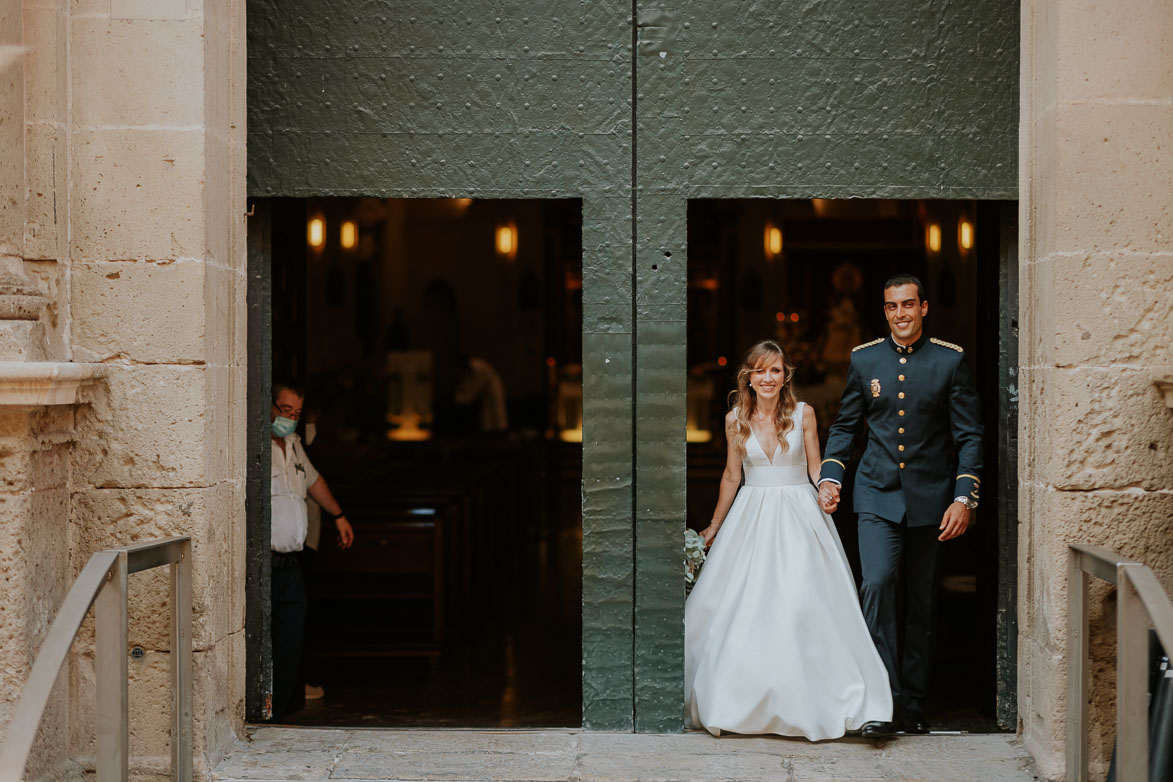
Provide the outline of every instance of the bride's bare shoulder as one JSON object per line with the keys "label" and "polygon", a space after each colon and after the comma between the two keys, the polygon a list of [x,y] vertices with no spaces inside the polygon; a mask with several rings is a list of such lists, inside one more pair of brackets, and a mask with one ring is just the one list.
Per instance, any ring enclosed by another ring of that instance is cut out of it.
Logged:
{"label": "bride's bare shoulder", "polygon": [[804,426],[816,426],[816,415],[812,406],[808,403],[803,403],[803,422]]}
{"label": "bride's bare shoulder", "polygon": [[738,420],[738,408],[734,407],[725,415],[725,424],[726,428],[736,428]]}

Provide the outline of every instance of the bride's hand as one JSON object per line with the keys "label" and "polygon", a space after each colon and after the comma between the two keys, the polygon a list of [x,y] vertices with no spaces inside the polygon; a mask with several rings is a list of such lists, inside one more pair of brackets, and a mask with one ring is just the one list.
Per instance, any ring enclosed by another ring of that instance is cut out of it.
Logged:
{"label": "bride's hand", "polygon": [[711,524],[699,533],[704,539],[706,549],[710,547],[715,539],[720,526],[720,524],[714,523],[709,523]]}

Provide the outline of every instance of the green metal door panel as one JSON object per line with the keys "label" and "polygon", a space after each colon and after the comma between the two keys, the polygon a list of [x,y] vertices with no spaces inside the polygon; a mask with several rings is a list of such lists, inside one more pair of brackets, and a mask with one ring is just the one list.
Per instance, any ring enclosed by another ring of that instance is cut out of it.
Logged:
{"label": "green metal door panel", "polygon": [[333,196],[526,198],[579,197],[583,203],[584,466],[583,471],[583,725],[596,730],[633,729],[634,541],[632,503],[632,414],[631,4],[592,0],[517,0],[509,2],[423,2],[344,0],[325,4],[312,0],[249,0],[249,194],[256,196]]}
{"label": "green metal door panel", "polygon": [[675,730],[681,721],[682,644],[665,641],[682,630],[683,603],[678,590],[685,476],[684,415],[686,400],[684,354],[687,287],[685,205],[691,198],[1015,198],[1017,182],[1018,8],[1011,0],[954,3],[937,0],[800,0],[796,2],[723,2],[692,0],[662,5],[637,1],[636,113],[636,446],[636,730]]}

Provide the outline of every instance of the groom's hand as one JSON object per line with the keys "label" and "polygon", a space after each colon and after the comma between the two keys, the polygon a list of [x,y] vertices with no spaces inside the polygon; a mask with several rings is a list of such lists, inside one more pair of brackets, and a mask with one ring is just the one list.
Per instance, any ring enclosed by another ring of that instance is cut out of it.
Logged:
{"label": "groom's hand", "polygon": [[965,532],[969,524],[971,511],[962,503],[954,502],[947,509],[939,528],[942,532],[938,539],[940,541],[946,541],[960,536]]}

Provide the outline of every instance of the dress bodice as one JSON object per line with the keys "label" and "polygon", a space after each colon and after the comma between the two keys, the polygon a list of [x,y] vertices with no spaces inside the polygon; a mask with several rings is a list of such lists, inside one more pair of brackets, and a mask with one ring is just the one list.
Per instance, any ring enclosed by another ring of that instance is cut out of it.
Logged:
{"label": "dress bodice", "polygon": [[785,486],[809,483],[802,431],[803,402],[798,402],[792,417],[794,426],[788,431],[785,440],[788,447],[782,451],[780,443],[777,447],[769,459],[753,430],[746,441],[742,462],[746,486],[753,487]]}

